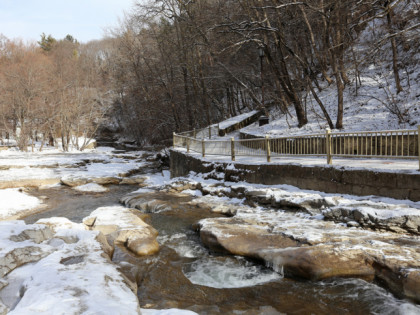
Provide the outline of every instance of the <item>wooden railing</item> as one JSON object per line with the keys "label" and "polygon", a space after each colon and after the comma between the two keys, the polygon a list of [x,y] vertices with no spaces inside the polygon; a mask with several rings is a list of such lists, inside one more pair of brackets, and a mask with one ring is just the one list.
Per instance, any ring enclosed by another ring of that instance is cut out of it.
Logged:
{"label": "wooden railing", "polygon": [[176,134],[178,136],[188,137],[196,139],[209,139],[214,138],[219,136],[219,132],[220,130],[219,125],[212,125],[205,128],[199,129],[195,129],[191,131],[187,131]]}
{"label": "wooden railing", "polygon": [[[272,157],[291,156],[326,156],[328,165],[332,163],[332,157],[361,158],[418,159],[420,168],[420,125],[414,130],[365,131],[361,132],[332,132],[328,129],[323,133],[307,135],[291,136],[268,138],[270,137],[250,139],[211,140],[211,127],[198,131],[179,134],[173,133],[174,147],[185,148],[189,154],[190,151],[199,153],[203,156],[212,155],[230,156],[233,161],[236,156],[265,157],[269,163]],[[210,137],[198,136],[209,131]]]}

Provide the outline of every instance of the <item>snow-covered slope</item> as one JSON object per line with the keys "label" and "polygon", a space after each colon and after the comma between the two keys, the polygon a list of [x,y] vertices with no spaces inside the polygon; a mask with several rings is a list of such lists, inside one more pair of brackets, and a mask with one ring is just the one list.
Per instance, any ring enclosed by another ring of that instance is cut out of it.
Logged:
{"label": "snow-covered slope", "polygon": [[[389,39],[378,49],[373,49],[389,34],[385,24],[387,19],[376,19],[368,23],[366,27],[359,35],[352,50],[347,49],[347,73],[351,82],[345,87],[344,98],[344,131],[380,130],[416,129],[420,122],[420,27],[415,28],[396,37],[398,49],[398,66],[403,92],[397,93],[392,66],[392,51]],[[271,110],[270,124],[260,127],[256,123],[242,130],[250,134],[259,135],[268,134],[274,136],[293,134],[308,134],[324,130],[328,125],[319,106],[310,93],[303,96],[309,123],[302,128],[298,128],[296,116],[292,107],[288,108],[293,117],[283,114],[278,110]],[[335,83],[329,85],[319,77],[322,91],[315,90],[324,104],[334,124],[337,117],[337,93]],[[420,17],[418,4],[412,3],[400,8],[402,12],[395,12],[395,20],[407,22],[404,29],[412,27],[419,23]],[[403,120],[394,113],[400,111]],[[355,58],[359,64],[354,63]]]}

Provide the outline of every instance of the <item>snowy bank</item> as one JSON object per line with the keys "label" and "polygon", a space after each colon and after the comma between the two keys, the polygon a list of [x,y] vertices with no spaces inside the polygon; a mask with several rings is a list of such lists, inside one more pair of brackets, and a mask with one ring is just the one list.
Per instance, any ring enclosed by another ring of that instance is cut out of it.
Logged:
{"label": "snowy bank", "polygon": [[0,292],[1,304],[9,309],[9,314],[66,314],[70,313],[79,314],[84,313],[107,314],[139,314],[140,310],[136,294],[129,288],[136,289],[135,285],[131,284],[117,269],[104,252],[105,240],[98,232],[86,231],[83,224],[75,224],[63,218],[42,219],[42,224],[27,225],[22,221],[0,222],[0,256],[1,268],[8,264],[8,271],[3,272],[3,281],[5,285]]}
{"label": "snowy bank", "polygon": [[0,192],[0,200],[2,201],[2,205],[0,209],[0,221],[5,220],[11,220],[23,217],[27,213],[39,208],[42,204],[40,200],[36,197],[30,196],[23,192],[19,189],[2,189]]}

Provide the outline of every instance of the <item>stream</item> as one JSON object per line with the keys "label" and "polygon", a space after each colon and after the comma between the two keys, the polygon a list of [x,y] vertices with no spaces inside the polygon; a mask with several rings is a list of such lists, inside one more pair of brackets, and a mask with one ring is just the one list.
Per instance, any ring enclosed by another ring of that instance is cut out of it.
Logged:
{"label": "stream", "polygon": [[[251,261],[241,257],[213,254],[201,244],[199,235],[190,227],[200,219],[221,216],[186,204],[192,197],[182,195],[178,196],[162,193],[160,200],[164,199],[168,206],[160,212],[148,214],[145,221],[159,231],[158,241],[161,249],[156,255],[144,257],[136,257],[124,248],[116,247],[113,260],[126,275],[138,283],[138,297],[142,308],[164,309],[171,308],[187,309],[202,314],[276,314],[280,313],[295,314],[417,314],[419,309],[408,301],[399,299],[377,284],[358,279],[346,279],[340,278],[315,282],[304,280],[283,278],[282,275],[256,261]],[[110,185],[109,192],[101,194],[84,194],[64,186],[41,190],[33,189],[28,192],[35,196],[43,198],[48,206],[47,210],[24,218],[26,223],[32,223],[42,218],[58,216],[65,217],[75,222],[80,222],[94,210],[99,207],[119,204],[119,198],[137,189],[137,186],[123,185]]]}

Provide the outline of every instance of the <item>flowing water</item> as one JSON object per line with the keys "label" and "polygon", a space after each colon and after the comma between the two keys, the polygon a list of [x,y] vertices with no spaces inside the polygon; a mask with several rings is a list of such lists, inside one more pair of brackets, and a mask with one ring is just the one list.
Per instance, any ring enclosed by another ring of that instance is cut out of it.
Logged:
{"label": "flowing water", "polygon": [[[212,253],[202,246],[198,235],[190,226],[202,218],[219,216],[186,204],[191,197],[160,194],[168,205],[167,210],[150,214],[146,221],[159,231],[160,250],[157,255],[146,257],[135,257],[123,248],[116,248],[113,259],[120,267],[123,272],[138,283],[138,296],[142,308],[178,308],[192,310],[200,314],[276,314],[280,313],[295,314],[420,314],[420,307],[407,301],[400,300],[380,286],[358,279],[334,279],[316,282],[296,279],[288,279],[257,262],[248,260],[241,257],[218,255]],[[94,195],[81,193],[65,187],[30,191],[34,195],[47,197],[46,202],[49,207],[46,211],[26,218],[26,223],[32,223],[43,217],[62,216],[75,222],[79,222],[92,211],[99,207],[118,204],[119,198],[138,188],[134,186],[110,186],[109,193]]]}

